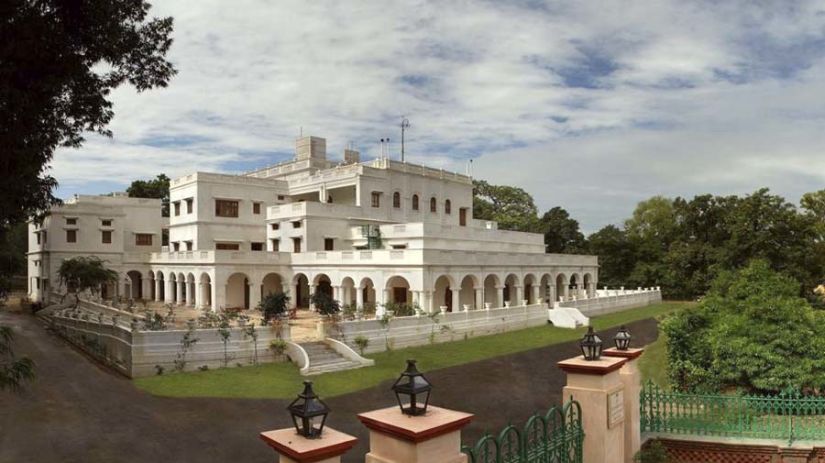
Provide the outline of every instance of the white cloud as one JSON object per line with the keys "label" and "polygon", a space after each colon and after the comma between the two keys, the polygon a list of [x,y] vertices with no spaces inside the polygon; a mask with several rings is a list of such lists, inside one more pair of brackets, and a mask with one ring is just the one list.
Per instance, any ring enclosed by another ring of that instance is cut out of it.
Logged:
{"label": "white cloud", "polygon": [[822,186],[822,81],[825,20],[822,2],[769,2],[759,7],[747,2],[541,2],[416,1],[401,2],[191,1],[155,2],[152,14],[175,17],[175,42],[170,56],[180,71],[168,88],[139,94],[126,87],[115,91],[114,140],[91,137],[83,149],[59,151],[53,168],[65,194],[100,189],[99,183],[125,185],[135,177],[150,177],[161,171],[177,176],[193,170],[239,170],[289,157],[298,130],[327,137],[329,150],[336,158],[350,140],[366,153],[375,153],[378,138],[399,139],[397,123],[402,114],[412,121],[408,150],[410,160],[463,170],[468,157],[476,157],[475,173],[493,182],[524,185],[544,208],[559,205],[569,209],[589,231],[626,217],[637,201],[655,193],[676,194],[743,192],[765,185],[793,199],[802,191]]}

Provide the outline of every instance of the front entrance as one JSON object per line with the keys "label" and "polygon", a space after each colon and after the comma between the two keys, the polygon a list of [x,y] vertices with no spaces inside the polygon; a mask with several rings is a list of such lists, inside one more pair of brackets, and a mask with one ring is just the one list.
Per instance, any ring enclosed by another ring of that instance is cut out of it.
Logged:
{"label": "front entrance", "polygon": [[408,304],[407,295],[407,288],[401,287],[393,287],[393,302],[400,304]]}

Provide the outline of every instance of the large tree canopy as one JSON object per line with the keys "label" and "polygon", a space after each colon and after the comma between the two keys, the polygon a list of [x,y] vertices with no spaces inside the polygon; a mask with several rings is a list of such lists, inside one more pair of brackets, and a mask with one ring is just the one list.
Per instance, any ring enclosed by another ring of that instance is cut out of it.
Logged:
{"label": "large tree canopy", "polygon": [[490,220],[498,222],[500,228],[504,230],[527,231],[534,231],[537,224],[537,208],[531,195],[522,189],[517,187],[492,185],[484,181],[477,180],[473,182],[474,188],[473,217],[480,220]]}
{"label": "large tree canopy", "polygon": [[140,0],[8,0],[0,4],[0,144],[4,153],[0,158],[0,174],[6,179],[15,180],[0,182],[0,233],[4,234],[12,225],[44,212],[56,201],[51,192],[58,182],[48,174],[49,164],[57,147],[80,147],[85,131],[111,136],[106,127],[114,115],[109,97],[112,90],[124,83],[129,83],[139,91],[166,86],[175,71],[165,57],[171,44],[172,18],[148,18],[150,3]]}
{"label": "large tree canopy", "polygon": [[585,241],[584,235],[579,230],[579,225],[577,221],[571,218],[568,212],[564,209],[560,207],[554,207],[545,213],[540,220],[540,230],[544,233],[545,251],[549,253],[579,253],[586,252]]}
{"label": "large tree canopy", "polygon": [[165,174],[161,173],[155,179],[149,180],[137,180],[133,181],[126,191],[129,197],[146,198],[155,198],[162,199],[162,214],[165,218],[169,216],[169,192],[170,180]]}
{"label": "large tree canopy", "polygon": [[738,388],[751,392],[777,392],[787,388],[808,388],[821,391],[825,388],[825,352],[822,348],[825,341],[825,312],[814,310],[799,294],[799,282],[786,275],[772,270],[768,260],[755,260],[737,272],[722,272],[714,281],[711,290],[698,306],[678,312],[667,319],[663,325],[668,340],[669,374],[674,385],[679,389],[697,391],[716,391]]}

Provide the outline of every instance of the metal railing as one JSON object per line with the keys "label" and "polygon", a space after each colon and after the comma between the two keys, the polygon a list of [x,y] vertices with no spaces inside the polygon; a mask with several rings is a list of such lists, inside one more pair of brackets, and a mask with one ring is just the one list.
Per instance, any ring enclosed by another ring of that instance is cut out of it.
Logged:
{"label": "metal railing", "polygon": [[583,459],[583,447],[584,433],[581,421],[581,409],[579,404],[571,399],[562,407],[553,407],[545,415],[537,414],[529,418],[523,428],[510,425],[506,427],[497,435],[486,434],[473,447],[463,446],[462,451],[468,455],[469,463],[581,463]]}
{"label": "metal railing", "polygon": [[803,395],[795,391],[784,392],[774,396],[694,394],[667,391],[649,381],[643,387],[640,395],[641,417],[641,432],[763,439],[778,439],[790,442],[802,440],[820,440],[825,438],[825,397]]}

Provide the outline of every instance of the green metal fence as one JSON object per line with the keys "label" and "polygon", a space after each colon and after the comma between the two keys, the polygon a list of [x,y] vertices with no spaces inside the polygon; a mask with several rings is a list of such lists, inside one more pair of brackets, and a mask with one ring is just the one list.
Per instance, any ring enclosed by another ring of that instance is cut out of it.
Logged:
{"label": "green metal fence", "polygon": [[544,415],[537,414],[529,418],[523,428],[510,425],[506,427],[497,435],[486,434],[473,447],[463,446],[462,451],[468,455],[470,463],[581,463],[583,458],[582,450],[584,435],[581,422],[581,409],[579,404],[571,399],[562,407],[553,407]]}
{"label": "green metal fence", "polygon": [[695,435],[786,440],[790,443],[797,440],[825,440],[825,397],[805,396],[797,392],[787,392],[774,396],[730,395],[715,395],[695,394],[666,391],[649,381],[643,386],[640,397],[642,432],[654,432]]}

